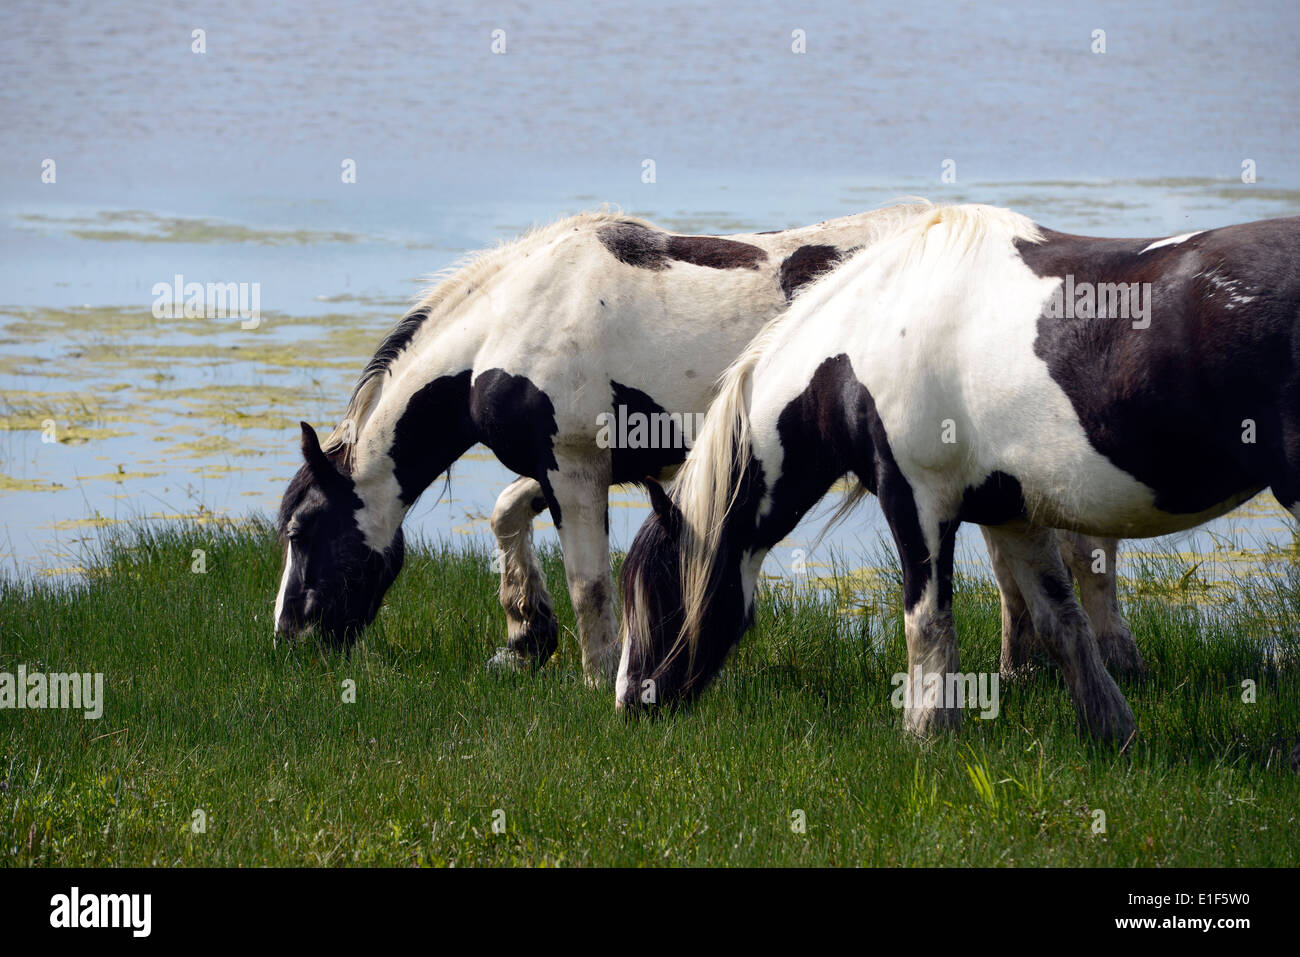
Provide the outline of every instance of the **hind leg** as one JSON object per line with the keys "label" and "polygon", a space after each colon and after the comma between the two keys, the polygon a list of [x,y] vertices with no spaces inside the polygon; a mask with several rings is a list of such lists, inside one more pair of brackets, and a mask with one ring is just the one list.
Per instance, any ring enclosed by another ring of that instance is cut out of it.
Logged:
{"label": "hind leg", "polygon": [[988,529],[1026,600],[1039,638],[1057,662],[1073,697],[1080,726],[1096,738],[1124,744],[1135,734],[1136,726],[1131,710],[1115,682],[1103,665],[1092,630],[1070,584],[1054,531],[1022,523]]}
{"label": "hind leg", "polygon": [[516,671],[542,667],[557,648],[559,626],[533,544],[533,519],[547,507],[539,483],[530,478],[520,478],[507,487],[498,499],[491,520],[491,526],[498,543],[497,556],[501,575],[499,597],[507,616],[508,637],[506,646],[498,650],[488,663],[488,669]]}
{"label": "hind leg", "polygon": [[983,533],[1001,598],[1001,632],[1002,636],[1000,674],[1003,680],[1014,680],[1026,676],[1045,658],[1046,652],[1039,643],[1028,607],[1012,572],[1010,563],[1000,554],[996,539],[990,536],[988,528],[980,527]]}
{"label": "hind leg", "polygon": [[1146,671],[1146,666],[1130,630],[1121,614],[1118,600],[1115,563],[1118,543],[1116,539],[1087,536],[1074,532],[1058,531],[1058,541],[1063,557],[1079,586],[1080,601],[1094,632],[1102,659],[1113,675],[1140,675]]}

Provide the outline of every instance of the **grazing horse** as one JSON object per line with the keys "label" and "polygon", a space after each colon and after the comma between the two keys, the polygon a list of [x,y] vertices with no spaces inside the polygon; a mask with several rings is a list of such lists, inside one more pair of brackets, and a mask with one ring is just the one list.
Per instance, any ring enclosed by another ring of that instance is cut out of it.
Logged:
{"label": "grazing horse", "polygon": [[1083,728],[1100,738],[1125,742],[1136,732],[1132,712],[1099,656],[1050,527],[1116,537],[1154,536],[1186,529],[1227,512],[1267,487],[1300,519],[1300,218],[1270,220],[1157,240],[1099,239],[1056,233],[1010,211],[980,205],[925,209],[803,291],[786,314],[769,324],[730,368],[670,498],[650,484],[653,512],[635,538],[624,565],[624,640],[616,689],[617,707],[631,709],[693,698],[715,674],[751,621],[762,558],[840,477],[850,472],[879,498],[901,561],[908,660],[904,726],[918,734],[960,722],[954,700],[933,693],[960,672],[951,608],[954,536],[961,521],[981,524],[996,548],[999,579],[1015,581],[1038,635],[1059,665]]}
{"label": "grazing horse", "polygon": [[[790,230],[726,237],[673,235],[642,221],[608,213],[585,214],[555,223],[474,259],[436,285],[387,336],[359,379],[341,425],[322,443],[307,424],[301,432],[304,460],[283,497],[278,523],[287,550],[275,614],[276,632],[290,635],[313,626],[341,644],[371,622],[403,562],[402,519],[421,493],[475,443],[483,443],[520,478],[502,493],[492,517],[501,569],[500,600],[507,614],[508,642],[492,660],[503,667],[540,666],[558,646],[558,625],[532,543],[533,517],[549,508],[560,538],[587,677],[612,679],[617,663],[615,607],[608,541],[608,487],[668,474],[682,461],[720,374],[767,321],[783,312],[800,287],[915,214],[918,207],[899,206]],[[1090,550],[1080,546],[1080,575],[1096,597],[1093,620],[1123,661],[1141,661],[1114,599],[1113,542],[1086,543],[1109,552],[1105,575],[1087,573]],[[1024,663],[1033,640],[1023,600],[1011,585],[1005,600],[1008,668]],[[620,428],[640,416],[641,434]]]}

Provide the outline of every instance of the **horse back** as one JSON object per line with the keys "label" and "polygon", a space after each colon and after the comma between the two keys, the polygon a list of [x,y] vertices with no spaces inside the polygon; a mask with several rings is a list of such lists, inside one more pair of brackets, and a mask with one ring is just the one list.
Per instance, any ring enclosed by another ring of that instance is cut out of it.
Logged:
{"label": "horse back", "polygon": [[[1247,488],[1263,487],[1286,468],[1286,437],[1300,425],[1300,216],[1227,227],[1164,240],[1095,239],[1045,231],[1042,244],[1018,243],[1020,258],[1039,277],[1060,277],[1060,286],[1037,320],[1034,351],[1069,400],[1092,446],[1115,465],[1153,490],[1160,509],[1194,514]],[[1112,314],[1110,293],[1117,288],[1130,298],[1127,315]],[[1107,293],[1106,309],[1101,308],[1101,289]]]}

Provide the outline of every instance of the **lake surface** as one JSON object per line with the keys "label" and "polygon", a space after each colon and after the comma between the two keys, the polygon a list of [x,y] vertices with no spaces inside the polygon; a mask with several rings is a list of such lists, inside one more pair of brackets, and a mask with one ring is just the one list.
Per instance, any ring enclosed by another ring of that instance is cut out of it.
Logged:
{"label": "lake surface", "polygon": [[[919,2],[891,11],[854,4],[824,4],[815,11],[757,2],[738,14],[691,5],[585,4],[352,7],[331,3],[262,5],[241,0],[191,14],[160,3],[84,8],[68,3],[7,3],[0,18],[0,553],[11,574],[74,574],[100,529],[130,518],[269,516],[297,462],[297,420],[333,425],[363,364],[431,272],[538,223],[607,203],[683,232],[774,229],[861,211],[907,195],[1008,205],[1057,230],[1151,237],[1300,212],[1300,120],[1294,83],[1300,60],[1300,10],[1293,4],[1070,5],[1069,9]],[[407,529],[427,537],[486,542],[492,502],[513,476],[478,448],[414,508]],[[1267,495],[1202,530],[1130,548],[1215,553],[1227,567],[1291,545],[1284,512]],[[867,560],[886,530],[871,501],[813,549],[821,523],[811,518],[770,558],[770,572]],[[185,281],[259,284],[261,326],[247,331],[237,319],[155,319],[154,284]],[[613,545],[624,549],[646,512],[641,493],[612,494]],[[983,560],[978,535],[964,538],[961,557],[972,568]],[[1106,30],[1106,53],[1091,52],[1095,29]],[[504,30],[505,53],[492,53],[493,31]],[[194,53],[192,30],[203,29],[206,52]],[[655,182],[642,182],[643,161],[654,160]],[[54,160],[55,182],[42,182],[46,160]],[[791,52],[801,29],[807,52]],[[350,159],[357,181],[341,181]]]}

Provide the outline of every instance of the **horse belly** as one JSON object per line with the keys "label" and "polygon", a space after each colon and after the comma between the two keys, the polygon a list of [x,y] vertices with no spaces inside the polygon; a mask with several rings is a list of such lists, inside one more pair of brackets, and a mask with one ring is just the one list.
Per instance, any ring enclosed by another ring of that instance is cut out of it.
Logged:
{"label": "horse belly", "polygon": [[1074,462],[1069,469],[1060,469],[1043,462],[1037,467],[1022,468],[1016,477],[1021,483],[1027,517],[1037,524],[1095,535],[1122,538],[1143,538],[1184,531],[1227,513],[1257,493],[1259,488],[1250,489],[1195,513],[1173,513],[1157,508],[1152,490],[1106,461],[1098,452],[1090,456],[1098,461]]}

